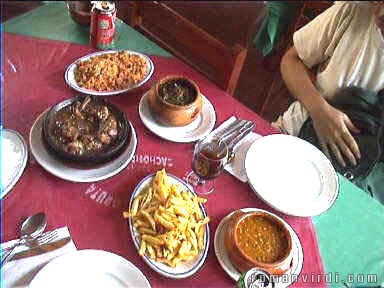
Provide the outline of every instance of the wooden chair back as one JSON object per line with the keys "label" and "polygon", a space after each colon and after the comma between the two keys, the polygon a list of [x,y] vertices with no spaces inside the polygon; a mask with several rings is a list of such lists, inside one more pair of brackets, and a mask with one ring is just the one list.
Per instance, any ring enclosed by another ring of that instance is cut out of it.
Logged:
{"label": "wooden chair back", "polygon": [[[185,16],[176,11],[175,6],[179,1],[141,1],[133,1],[133,7],[131,17],[131,25],[138,28],[148,35],[160,45],[185,62],[203,74],[227,92],[232,95],[234,94],[248,51],[247,43],[225,43],[201,27],[196,24],[199,19],[192,21]],[[251,29],[246,33],[249,40],[258,23],[260,23],[266,11],[259,13],[252,21]],[[194,13],[199,17],[204,11],[201,5],[211,5],[207,2],[201,2],[201,4],[189,5],[194,9],[200,9],[199,13]],[[264,4],[259,6],[263,8]],[[225,18],[221,21],[227,21]],[[210,9],[214,9],[213,5]]]}

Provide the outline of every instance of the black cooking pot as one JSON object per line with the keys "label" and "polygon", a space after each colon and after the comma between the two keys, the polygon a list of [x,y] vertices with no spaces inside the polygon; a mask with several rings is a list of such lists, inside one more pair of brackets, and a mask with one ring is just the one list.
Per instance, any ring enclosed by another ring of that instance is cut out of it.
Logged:
{"label": "black cooking pot", "polygon": [[82,164],[90,164],[103,163],[111,160],[121,154],[129,142],[131,137],[131,129],[124,112],[111,103],[100,97],[91,97],[91,101],[107,106],[116,118],[118,129],[118,134],[115,140],[107,146],[102,151],[86,153],[80,155],[76,155],[68,152],[54,140],[56,136],[53,133],[55,115],[61,110],[66,107],[77,101],[82,101],[88,96],[77,96],[73,98],[65,100],[55,105],[45,114],[43,123],[42,136],[44,142],[49,152],[61,159]]}

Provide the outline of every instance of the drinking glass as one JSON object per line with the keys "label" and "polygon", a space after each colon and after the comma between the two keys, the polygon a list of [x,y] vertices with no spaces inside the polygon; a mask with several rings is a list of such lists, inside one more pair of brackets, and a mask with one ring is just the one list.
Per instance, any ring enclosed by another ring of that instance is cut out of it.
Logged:
{"label": "drinking glass", "polygon": [[225,142],[220,141],[211,137],[207,137],[195,144],[192,163],[192,170],[187,176],[187,182],[192,185],[196,193],[200,195],[206,195],[212,193],[214,189],[214,179],[220,175],[223,171],[228,159],[228,148]]}

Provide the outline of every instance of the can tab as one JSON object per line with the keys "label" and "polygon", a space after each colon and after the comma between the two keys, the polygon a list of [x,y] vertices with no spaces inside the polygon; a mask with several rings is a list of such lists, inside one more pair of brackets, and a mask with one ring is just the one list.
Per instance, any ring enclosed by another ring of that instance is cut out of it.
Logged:
{"label": "can tab", "polygon": [[102,1],[101,4],[102,9],[108,10],[109,8],[109,3],[106,1]]}

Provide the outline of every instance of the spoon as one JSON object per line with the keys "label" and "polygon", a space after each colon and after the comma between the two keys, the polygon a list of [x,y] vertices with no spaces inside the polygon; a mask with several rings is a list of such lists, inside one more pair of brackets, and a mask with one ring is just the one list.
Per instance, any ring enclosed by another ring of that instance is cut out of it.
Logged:
{"label": "spoon", "polygon": [[47,218],[45,214],[43,213],[38,213],[31,216],[30,216],[22,223],[20,233],[21,231],[21,237],[18,241],[12,248],[12,249],[8,254],[8,255],[3,258],[1,264],[2,266],[11,259],[11,258],[15,253],[16,249],[14,249],[18,246],[23,244],[27,242],[29,238],[35,238],[42,234],[45,229],[47,225]]}

